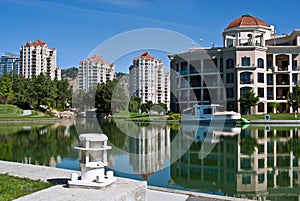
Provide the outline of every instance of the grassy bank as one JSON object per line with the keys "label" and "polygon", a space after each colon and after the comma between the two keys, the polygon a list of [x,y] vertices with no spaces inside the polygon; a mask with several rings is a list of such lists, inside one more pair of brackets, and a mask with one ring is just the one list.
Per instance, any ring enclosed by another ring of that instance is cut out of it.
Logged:
{"label": "grassy bank", "polygon": [[28,179],[23,178],[19,178],[6,175],[0,174],[0,200],[10,201],[15,199],[29,194],[38,191],[52,186],[52,184],[46,182],[36,181]]}
{"label": "grassy bank", "polygon": [[168,116],[164,115],[166,116],[157,115],[157,116],[154,115],[142,114],[127,112],[121,112],[113,115],[114,118],[120,118],[129,119],[129,118],[133,121],[166,121],[168,117]]}
{"label": "grassy bank", "polygon": [[[300,120],[300,115],[298,114],[296,118],[294,114],[285,114],[279,113],[281,114],[275,114],[271,113],[269,114],[270,116],[270,120]],[[241,116],[249,120],[263,120],[265,119],[265,115],[243,115]]]}
{"label": "grassy bank", "polygon": [[36,111],[32,111],[32,115],[22,116],[23,112],[23,110],[13,105],[5,104],[0,104],[0,121],[27,121],[46,120],[56,120],[57,118],[51,116],[51,115],[44,113]]}

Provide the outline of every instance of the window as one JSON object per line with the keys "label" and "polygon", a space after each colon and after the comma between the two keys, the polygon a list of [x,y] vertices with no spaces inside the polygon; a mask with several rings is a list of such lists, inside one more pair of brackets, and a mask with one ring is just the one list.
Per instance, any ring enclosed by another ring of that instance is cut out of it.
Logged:
{"label": "window", "polygon": [[242,159],[241,160],[241,168],[244,169],[251,169],[251,160],[248,158],[244,158]]}
{"label": "window", "polygon": [[259,103],[258,106],[258,112],[264,112],[264,104],[263,103]]}
{"label": "window", "polygon": [[264,68],[264,60],[261,58],[260,57],[257,61],[258,65],[257,63],[258,67],[259,68]]}
{"label": "window", "polygon": [[273,83],[273,75],[271,74],[267,74],[267,83],[268,85],[272,85]]}
{"label": "window", "polygon": [[234,98],[234,88],[226,88],[226,97],[229,98]]}
{"label": "window", "polygon": [[258,83],[264,83],[264,74],[262,73],[258,73]]}
{"label": "window", "polygon": [[251,177],[249,176],[242,176],[242,184],[251,184]]}
{"label": "window", "polygon": [[234,68],[234,63],[233,59],[227,59],[226,62],[226,69],[230,69]]}
{"label": "window", "polygon": [[234,181],[235,175],[232,173],[227,173],[226,175],[226,179],[228,183],[233,183]]}
{"label": "window", "polygon": [[234,74],[232,73],[227,73],[226,76],[226,83],[234,83]]}
{"label": "window", "polygon": [[264,96],[264,88],[258,88],[258,97],[259,97],[263,98]]}
{"label": "window", "polygon": [[292,74],[292,80],[293,84],[297,84],[298,80],[297,82],[297,74]]}
{"label": "window", "polygon": [[242,74],[241,72],[241,76],[240,80],[241,78],[240,83],[243,84],[251,84],[252,82],[251,75],[253,74],[249,72],[243,72]]}
{"label": "window", "polygon": [[258,183],[260,184],[264,182],[264,179],[265,175],[263,174],[259,174],[258,177]]}
{"label": "window", "polygon": [[250,66],[250,57],[243,57],[242,60],[242,66]]}
{"label": "window", "polygon": [[264,159],[259,159],[258,162],[258,168],[264,168],[265,167],[264,163]]}
{"label": "window", "polygon": [[206,109],[204,109],[203,112],[205,114],[212,114],[212,109],[210,108]]}

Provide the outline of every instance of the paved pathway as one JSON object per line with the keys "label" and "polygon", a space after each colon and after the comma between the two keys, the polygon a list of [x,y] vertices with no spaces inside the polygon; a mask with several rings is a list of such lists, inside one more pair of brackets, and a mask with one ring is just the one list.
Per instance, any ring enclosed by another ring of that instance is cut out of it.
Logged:
{"label": "paved pathway", "polygon": [[23,110],[23,112],[22,116],[28,116],[32,114],[32,111],[30,110]]}
{"label": "paved pathway", "polygon": [[[131,201],[140,200],[142,201],[146,199],[150,201],[219,201],[223,200],[228,201],[249,201],[249,200],[205,194],[185,191],[162,188],[150,186],[146,187],[146,182],[137,181],[123,178],[118,178],[116,183],[112,186],[101,190],[88,189],[68,188],[63,185],[57,185],[47,189],[33,193],[24,197],[16,199],[16,201],[82,201],[80,200],[89,201],[100,200],[105,201],[118,200]],[[75,172],[80,173],[75,171],[49,167],[26,164],[17,163],[4,161],[0,161],[0,174],[6,174],[23,178],[25,177],[30,179],[46,181],[60,179],[69,179],[71,174]]]}

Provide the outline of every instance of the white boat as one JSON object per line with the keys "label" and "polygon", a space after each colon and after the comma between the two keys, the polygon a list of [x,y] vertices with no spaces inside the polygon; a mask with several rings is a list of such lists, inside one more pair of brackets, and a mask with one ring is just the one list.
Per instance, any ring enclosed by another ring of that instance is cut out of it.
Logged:
{"label": "white boat", "polygon": [[185,109],[183,112],[181,120],[182,123],[204,124],[233,124],[239,122],[241,119],[241,114],[233,111],[217,111],[217,107],[221,107],[218,105],[195,105],[191,108]]}

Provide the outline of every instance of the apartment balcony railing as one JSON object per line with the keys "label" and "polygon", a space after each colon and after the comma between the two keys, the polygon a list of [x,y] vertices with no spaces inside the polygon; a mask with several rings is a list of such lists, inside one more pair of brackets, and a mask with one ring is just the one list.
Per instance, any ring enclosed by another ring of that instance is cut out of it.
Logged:
{"label": "apartment balcony railing", "polygon": [[288,71],[288,67],[286,66],[278,66],[278,71]]}
{"label": "apartment balcony railing", "polygon": [[277,81],[276,84],[279,85],[289,85],[289,81]]}
{"label": "apartment balcony railing", "polygon": [[253,79],[241,79],[240,82],[240,84],[253,84],[254,83]]}
{"label": "apartment balcony railing", "polygon": [[277,95],[276,99],[279,100],[286,100],[286,96],[282,95]]}

